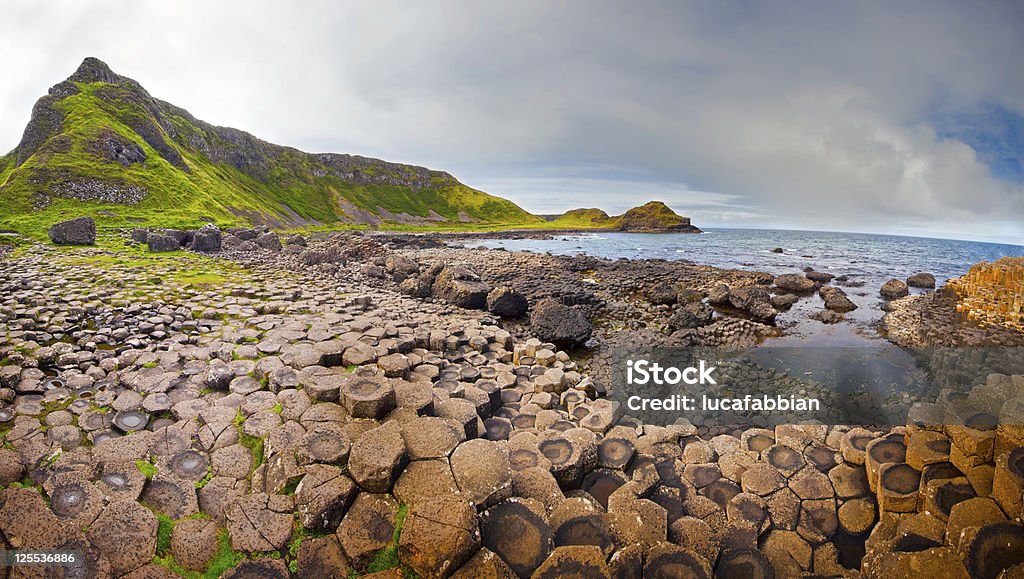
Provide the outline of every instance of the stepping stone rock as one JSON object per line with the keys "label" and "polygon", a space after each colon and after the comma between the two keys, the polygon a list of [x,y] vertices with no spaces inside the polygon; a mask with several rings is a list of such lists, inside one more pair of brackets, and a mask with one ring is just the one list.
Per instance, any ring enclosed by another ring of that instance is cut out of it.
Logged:
{"label": "stepping stone rock", "polygon": [[507,449],[498,443],[481,439],[475,439],[463,443],[456,448],[451,457],[451,466],[458,488],[468,499],[481,508],[487,508],[510,497],[512,493],[512,473]]}
{"label": "stepping stone rock", "polygon": [[480,533],[475,510],[467,500],[457,495],[446,495],[420,502],[411,507],[404,523],[398,546],[400,560],[422,577],[439,577],[449,574],[463,565],[480,546]]}
{"label": "stepping stone rock", "polygon": [[382,426],[371,429],[363,433],[352,446],[348,463],[349,473],[359,486],[366,491],[379,493],[388,492],[406,461],[406,448],[401,433],[401,426],[396,422],[389,422]]}
{"label": "stepping stone rock", "polygon": [[451,466],[446,458],[414,461],[407,465],[395,483],[393,494],[402,504],[413,504],[436,496],[448,494],[458,494],[460,490],[453,476]]}
{"label": "stepping stone rock", "polygon": [[612,575],[601,549],[597,547],[576,545],[578,546],[563,546],[556,548],[532,576],[533,579],[554,579],[566,577],[597,578],[604,578],[611,579]]}
{"label": "stepping stone rock", "polygon": [[292,497],[259,493],[237,498],[224,510],[233,548],[240,551],[255,552],[277,550],[284,547],[292,533],[293,510]]}
{"label": "stepping stone rock", "polygon": [[553,547],[553,532],[542,514],[525,499],[512,498],[489,509],[482,516],[481,525],[482,545],[497,554],[520,577],[530,576],[545,560]]}
{"label": "stepping stone rock", "polygon": [[324,537],[306,538],[300,544],[296,558],[297,566],[296,577],[314,579],[329,577],[347,577],[352,570],[348,560],[335,536],[329,535]]}
{"label": "stepping stone rock", "polygon": [[517,579],[516,575],[501,558],[487,548],[481,548],[467,563],[451,575],[451,579]]}
{"label": "stepping stone rock", "polygon": [[382,418],[396,406],[395,392],[389,380],[383,377],[373,376],[361,376],[357,374],[351,374],[340,384],[340,396],[342,404],[353,418]]}
{"label": "stepping stone rock", "polygon": [[402,426],[402,436],[410,459],[415,460],[442,458],[448,457],[464,437],[464,433],[455,431],[447,420],[435,417],[419,417],[407,423]]}
{"label": "stepping stone rock", "polygon": [[155,554],[158,523],[157,518],[152,512],[136,502],[124,500],[109,504],[91,526],[86,534],[89,541],[100,550],[109,562],[115,575],[122,575],[134,570],[150,562]]}
{"label": "stepping stone rock", "polygon": [[682,577],[710,579],[712,575],[711,565],[702,557],[690,549],[666,542],[661,542],[655,546],[647,553],[644,568],[644,577]]}
{"label": "stepping stone rock", "polygon": [[384,494],[359,493],[338,528],[336,535],[341,546],[352,565],[358,569],[364,568],[378,551],[388,545],[392,540],[399,508],[398,504],[391,496]]}
{"label": "stepping stone rock", "polygon": [[171,540],[171,552],[176,562],[189,570],[200,572],[206,570],[218,549],[218,531],[216,523],[210,520],[187,519],[179,522],[175,525]]}
{"label": "stepping stone rock", "polygon": [[229,570],[222,575],[222,579],[287,579],[291,576],[285,564],[281,559],[262,558],[257,560],[244,560],[235,567]]}
{"label": "stepping stone rock", "polygon": [[301,523],[305,528],[319,532],[335,532],[357,491],[355,485],[349,477],[345,476],[339,468],[329,465],[315,464],[304,467],[305,474],[295,490],[295,500]]}

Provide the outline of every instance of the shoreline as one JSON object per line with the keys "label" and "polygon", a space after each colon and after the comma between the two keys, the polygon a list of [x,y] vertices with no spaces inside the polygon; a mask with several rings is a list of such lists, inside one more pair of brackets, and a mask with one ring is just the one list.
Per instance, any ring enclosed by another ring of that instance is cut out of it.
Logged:
{"label": "shoreline", "polygon": [[[341,233],[307,238],[239,229],[220,236],[221,252],[152,254],[128,232],[93,248],[61,248],[35,243],[5,254],[0,279],[0,426],[9,448],[0,449],[0,531],[30,546],[55,533],[95,548],[85,553],[93,572],[164,574],[167,563],[208,565],[188,558],[222,540],[225,556],[247,569],[277,576],[361,573],[384,551],[422,576],[454,570],[472,577],[528,558],[525,574],[562,563],[591,564],[630,576],[632,561],[653,571],[658,552],[684,555],[693,572],[729,572],[751,564],[782,577],[808,573],[835,575],[915,568],[946,556],[933,550],[901,552],[893,522],[900,517],[930,517],[941,508],[943,529],[961,516],[954,506],[926,502],[937,491],[920,481],[906,492],[901,477],[915,475],[952,492],[979,468],[1004,475],[1013,431],[995,430],[991,455],[960,458],[961,429],[882,426],[863,428],[837,422],[847,396],[741,360],[722,368],[749,395],[819,400],[828,424],[800,425],[798,416],[773,426],[766,416],[747,415],[739,425],[704,416],[659,427],[607,397],[616,347],[752,346],[781,329],[753,319],[780,279],[768,273],[724,269],[678,261],[622,260],[452,247],[404,234]],[[877,398],[854,392],[854,409],[921,412],[915,400]],[[169,525],[172,541],[190,545],[153,558],[158,525]],[[1015,379],[975,376],[966,395],[978,397]],[[896,300],[893,323],[922,323],[912,307],[923,299]],[[359,534],[371,517],[389,526],[387,536],[369,543]],[[953,451],[916,461],[922,443],[949,440]],[[975,543],[996,531],[986,519]],[[950,473],[938,472],[932,460],[946,460]],[[891,415],[864,418],[891,425]],[[579,548],[596,536],[602,546]],[[887,463],[891,452],[907,458]]]}

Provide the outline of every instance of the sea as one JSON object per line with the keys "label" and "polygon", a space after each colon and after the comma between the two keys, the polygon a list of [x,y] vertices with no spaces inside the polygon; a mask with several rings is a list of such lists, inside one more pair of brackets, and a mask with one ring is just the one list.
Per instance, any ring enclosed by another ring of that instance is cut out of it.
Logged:
{"label": "sea", "polygon": [[[563,255],[584,254],[606,258],[685,260],[694,263],[722,268],[769,272],[774,275],[803,272],[808,268],[838,276],[847,276],[848,281],[834,284],[842,288],[859,308],[847,314],[845,323],[827,325],[809,319],[808,315],[824,307],[817,295],[801,299],[794,308],[779,315],[777,322],[787,335],[774,341],[775,345],[804,344],[812,340],[816,345],[857,346],[880,339],[876,326],[884,314],[879,288],[890,278],[904,279],[916,273],[925,272],[933,274],[939,288],[949,279],[963,275],[977,262],[1024,255],[1024,246],[1019,245],[905,236],[836,232],[722,228],[708,230],[700,234],[657,234],[602,232],[555,236],[549,239],[473,239],[468,245]],[[913,295],[929,290],[910,288]],[[783,253],[773,252],[780,247]]]}

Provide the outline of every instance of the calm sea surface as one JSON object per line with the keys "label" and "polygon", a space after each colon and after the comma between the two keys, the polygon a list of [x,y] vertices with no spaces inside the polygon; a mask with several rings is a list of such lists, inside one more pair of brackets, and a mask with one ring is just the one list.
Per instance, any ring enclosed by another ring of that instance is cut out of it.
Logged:
{"label": "calm sea surface", "polygon": [[[879,287],[890,278],[905,279],[914,273],[927,272],[935,275],[939,288],[947,279],[962,275],[975,263],[1012,255],[1024,255],[1024,246],[954,240],[852,233],[741,229],[713,229],[701,234],[667,234],[605,233],[558,236],[553,239],[514,239],[474,240],[469,245],[567,255],[582,254],[611,258],[684,260],[724,268],[769,272],[773,274],[800,273],[808,267],[837,276],[846,275],[852,284],[842,287],[860,308],[846,316],[849,322],[827,327],[806,317],[823,306],[817,295],[803,299],[790,311],[780,315],[778,322],[794,338],[813,336],[817,340],[838,345],[854,345],[864,340],[878,338],[871,324],[881,318]],[[772,253],[775,247],[781,247],[785,253]]]}

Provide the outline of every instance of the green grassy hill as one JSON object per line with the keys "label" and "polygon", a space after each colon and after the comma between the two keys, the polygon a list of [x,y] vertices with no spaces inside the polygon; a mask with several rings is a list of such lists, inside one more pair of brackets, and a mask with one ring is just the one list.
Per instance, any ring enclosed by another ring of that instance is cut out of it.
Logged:
{"label": "green grassy hill", "polygon": [[193,117],[183,109],[154,98],[135,81],[115,74],[103,62],[89,57],[69,79],[52,87],[34,106],[32,118],[17,149],[0,159],[0,227],[38,236],[54,221],[81,215],[93,215],[100,227],[147,225],[170,227],[195,227],[210,219],[221,225],[260,223],[279,228],[311,226],[432,226],[436,227],[534,225],[543,221],[513,203],[466,186],[445,172],[350,155],[309,153],[268,143],[239,130],[210,125]]}
{"label": "green grassy hill", "polygon": [[611,216],[599,209],[590,208],[574,209],[545,224],[545,227],[563,229],[605,229],[619,231],[650,232],[669,232],[700,233],[701,230],[692,225],[689,218],[680,216],[661,201],[651,201],[641,206],[635,207],[618,216]]}

